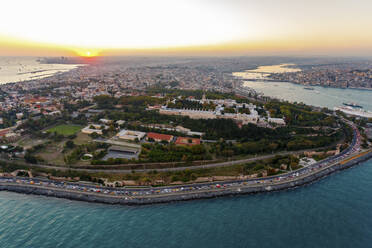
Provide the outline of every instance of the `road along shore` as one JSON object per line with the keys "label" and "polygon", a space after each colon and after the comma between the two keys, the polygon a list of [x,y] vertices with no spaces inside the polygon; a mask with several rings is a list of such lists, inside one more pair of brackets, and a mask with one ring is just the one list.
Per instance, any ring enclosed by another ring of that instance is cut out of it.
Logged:
{"label": "road along shore", "polygon": [[[122,196],[91,192],[83,192],[75,190],[71,190],[62,188],[49,187],[40,185],[25,184],[21,184],[13,182],[0,182],[0,190],[29,194],[41,195],[67,199],[97,203],[128,205],[139,205],[164,203],[200,199],[205,199],[226,196],[270,192],[290,189],[311,183],[340,170],[346,169],[365,161],[372,159],[372,152],[370,151],[347,159],[311,173],[296,177],[290,180],[283,181],[232,187],[224,188],[218,188],[203,190],[179,192],[175,192],[167,194],[132,196]],[[186,188],[194,185],[185,185]]]}

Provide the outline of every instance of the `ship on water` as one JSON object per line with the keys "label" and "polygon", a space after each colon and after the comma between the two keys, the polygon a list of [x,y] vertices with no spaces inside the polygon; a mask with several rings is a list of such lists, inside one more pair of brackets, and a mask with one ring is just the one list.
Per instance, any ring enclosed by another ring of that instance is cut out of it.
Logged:
{"label": "ship on water", "polygon": [[304,87],[305,90],[314,90],[314,88],[312,87]]}
{"label": "ship on water", "polygon": [[357,108],[364,108],[362,106],[353,102],[344,102],[343,105],[352,107]]}
{"label": "ship on water", "polygon": [[350,106],[339,106],[334,108],[334,111],[340,111],[348,115],[356,116],[366,118],[372,118],[372,112],[370,111],[363,110],[359,108],[354,108]]}

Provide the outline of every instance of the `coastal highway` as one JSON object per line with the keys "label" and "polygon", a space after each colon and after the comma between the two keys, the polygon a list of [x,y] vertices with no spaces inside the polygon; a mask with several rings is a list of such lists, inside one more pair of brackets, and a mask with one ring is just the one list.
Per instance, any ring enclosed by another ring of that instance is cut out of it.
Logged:
{"label": "coastal highway", "polygon": [[[241,180],[201,183],[185,185],[158,187],[130,188],[125,187],[121,188],[113,188],[81,183],[62,182],[36,178],[4,177],[0,177],[0,188],[7,190],[16,189],[23,188],[24,192],[34,193],[44,189],[47,195],[59,191],[59,197],[63,197],[60,193],[69,194],[69,198],[78,199],[71,197],[71,194],[80,197],[85,196],[84,201],[93,197],[95,202],[131,204],[137,201],[149,203],[153,203],[154,198],[170,201],[175,198],[180,199],[186,199],[187,196],[208,194],[212,193],[235,192],[245,192],[246,189],[251,188],[264,187],[268,189],[277,185],[284,184],[289,184],[294,185],[295,182],[320,173],[330,168],[339,166],[344,161],[349,161],[363,155],[369,155],[371,151],[366,151],[361,154],[360,143],[360,135],[356,126],[352,125],[353,129],[353,139],[350,146],[339,154],[328,158],[312,165],[284,174],[261,178],[256,178]],[[106,199],[111,199],[109,202]]]}

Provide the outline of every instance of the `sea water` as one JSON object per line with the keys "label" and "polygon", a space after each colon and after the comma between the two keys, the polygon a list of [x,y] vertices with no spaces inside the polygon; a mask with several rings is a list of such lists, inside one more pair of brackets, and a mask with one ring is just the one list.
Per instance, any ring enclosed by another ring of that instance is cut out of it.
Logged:
{"label": "sea water", "polygon": [[286,191],[203,200],[136,207],[97,204],[6,192],[0,192],[0,247],[132,247],[181,247],[299,247],[372,247],[372,159],[353,168],[336,173],[310,185]]}
{"label": "sea water", "polygon": [[0,57],[0,85],[7,83],[25,81],[38,79],[48,77],[58,73],[66,72],[77,67],[83,65],[67,64],[52,64],[40,63],[37,57]]}
{"label": "sea water", "polygon": [[[251,88],[260,93],[266,96],[273,97],[293,102],[304,103],[310,105],[321,107],[326,107],[332,109],[337,106],[341,106],[345,103],[356,103],[362,106],[366,110],[372,111],[372,90],[357,89],[347,88],[348,89],[317,86],[311,86],[312,90],[306,89],[303,85],[286,82],[278,82],[266,80],[270,73],[282,73],[299,71],[291,64],[280,64],[282,65],[264,66],[258,67],[257,69],[244,71],[245,72],[236,72],[232,75],[245,79],[244,86]],[[286,67],[290,65],[293,67]]]}

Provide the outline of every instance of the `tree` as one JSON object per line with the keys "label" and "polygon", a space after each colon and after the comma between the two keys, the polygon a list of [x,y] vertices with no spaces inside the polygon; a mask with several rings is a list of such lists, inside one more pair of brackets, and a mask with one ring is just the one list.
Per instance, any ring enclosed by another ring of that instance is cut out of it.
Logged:
{"label": "tree", "polygon": [[37,162],[37,158],[28,152],[27,152],[24,157],[25,161],[29,163],[36,164]]}
{"label": "tree", "polygon": [[69,140],[65,143],[65,147],[71,149],[75,146],[74,142],[72,140]]}
{"label": "tree", "polygon": [[98,138],[99,136],[100,135],[95,132],[92,133],[88,135],[94,139]]}
{"label": "tree", "polygon": [[95,95],[94,100],[97,104],[100,109],[112,109],[114,105],[116,105],[118,100],[113,97],[112,97],[108,95],[99,95],[101,96],[96,96]]}

